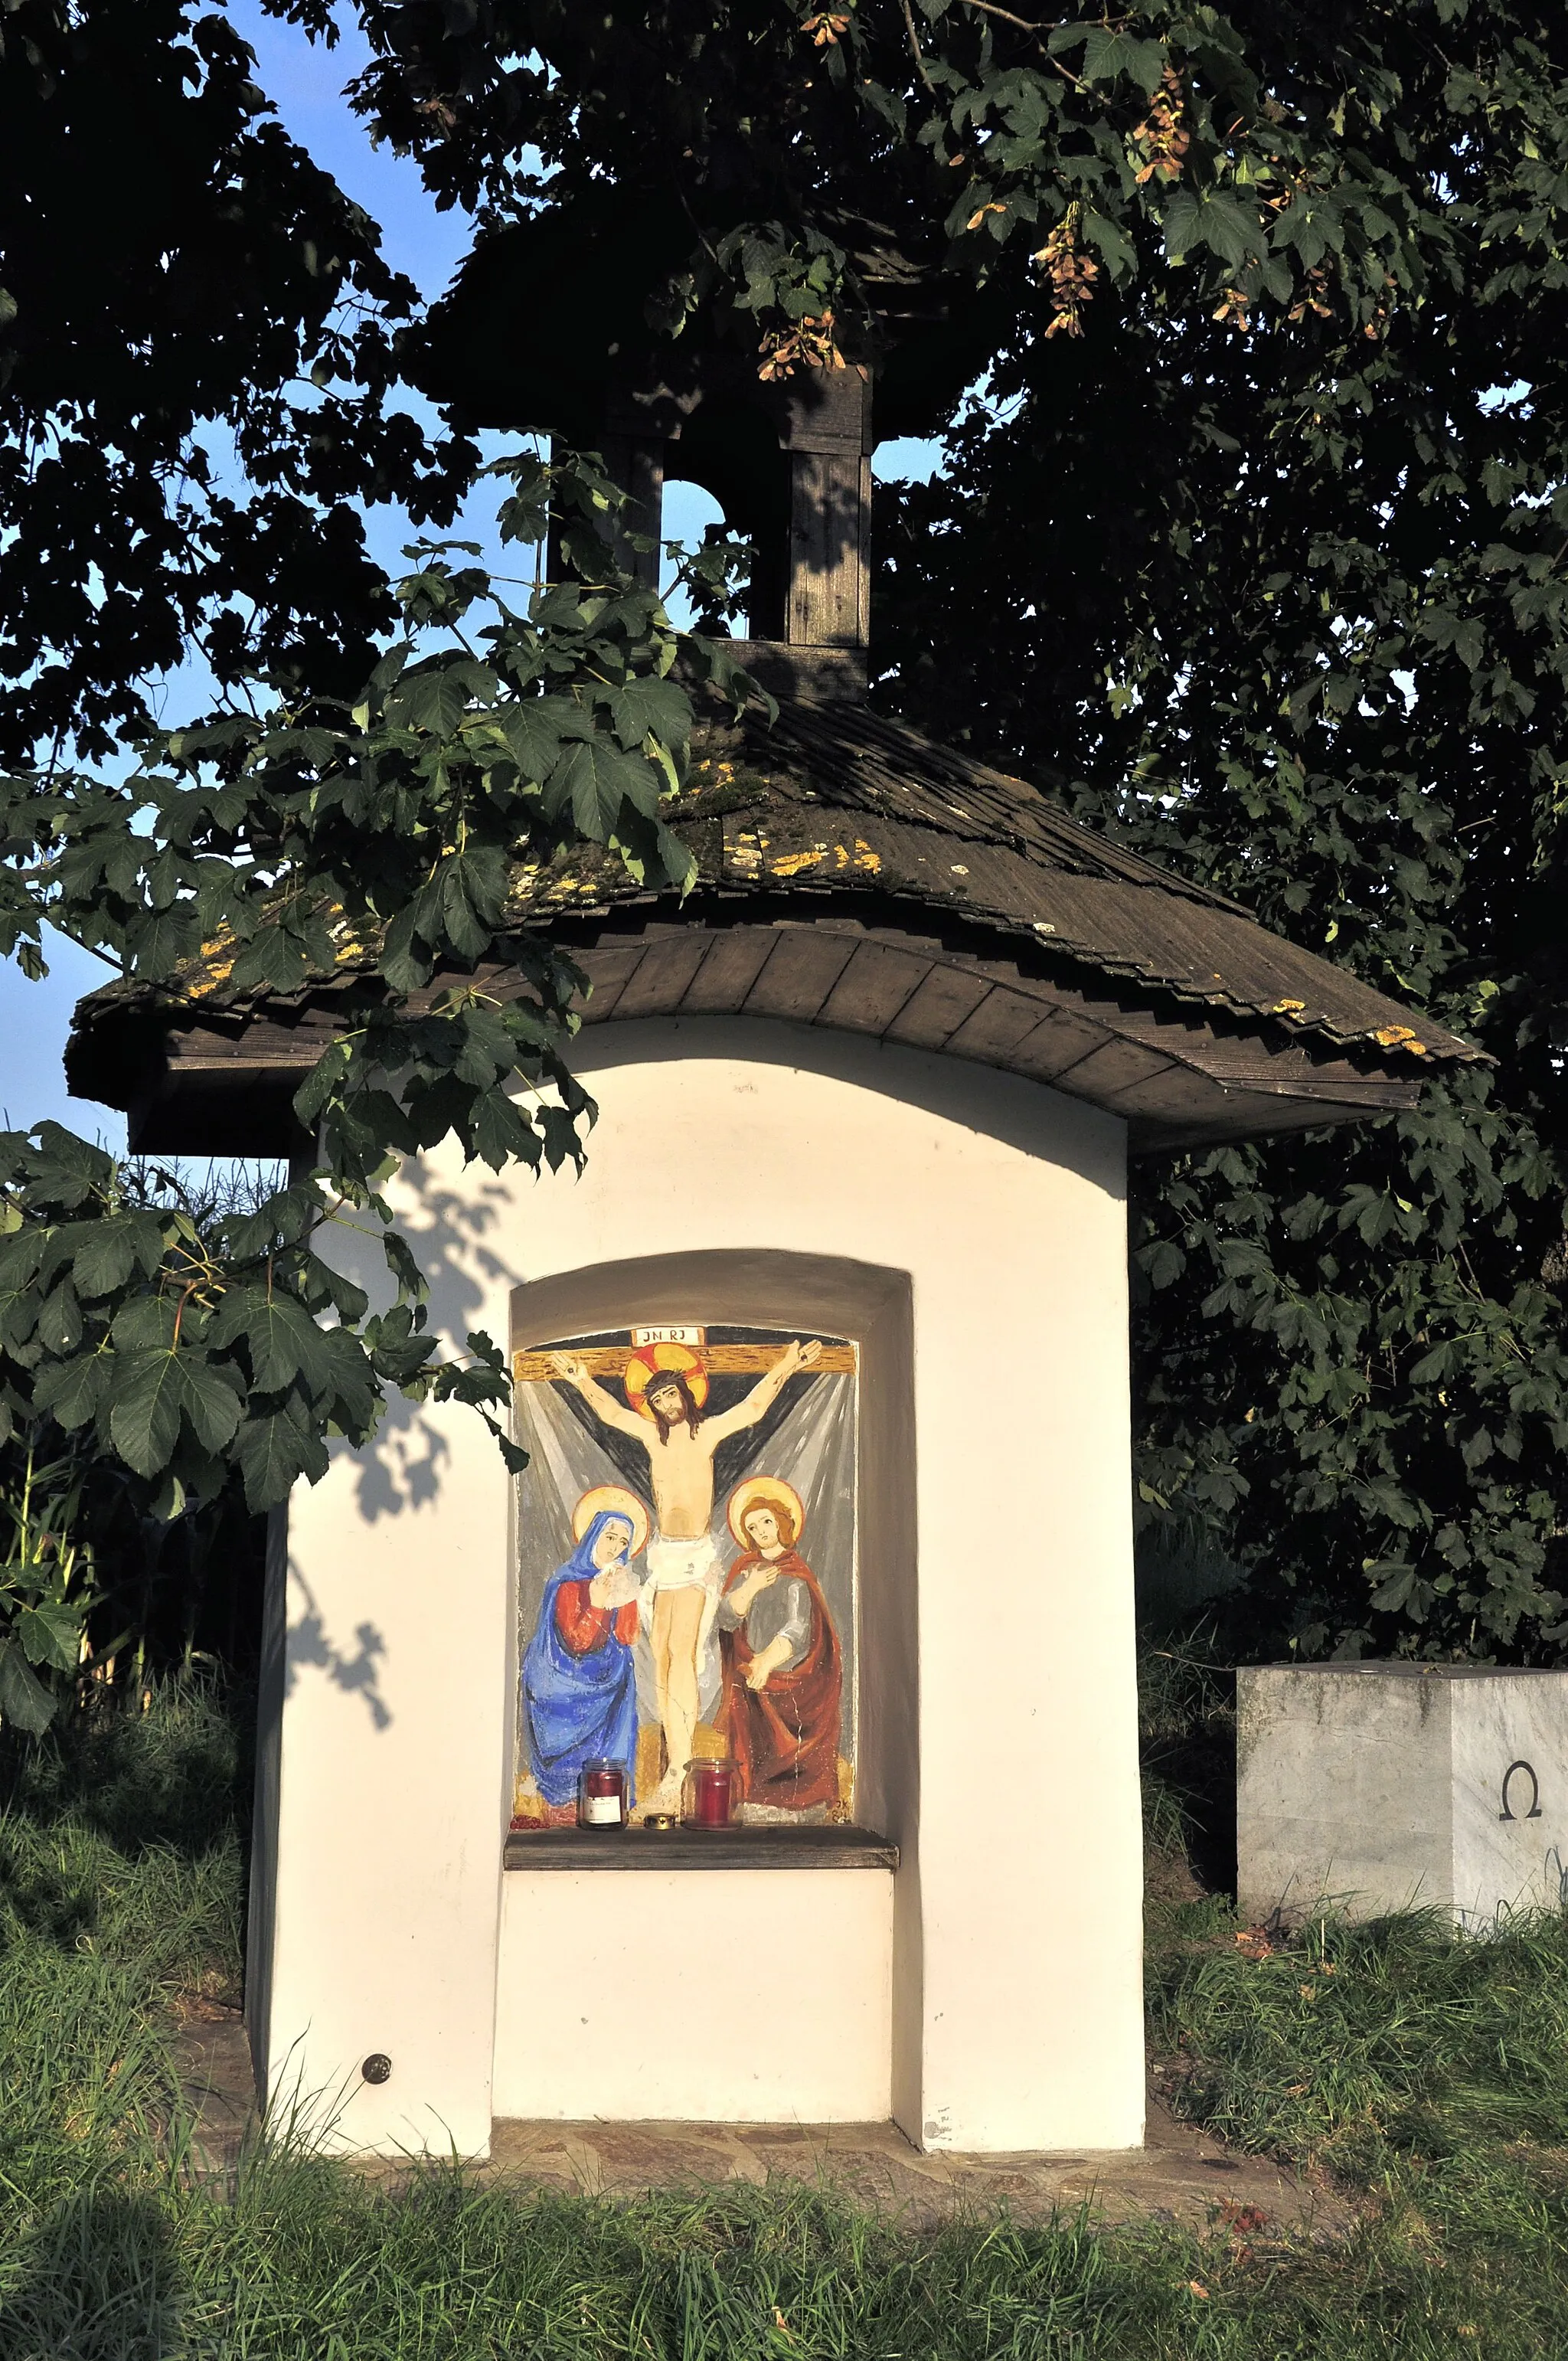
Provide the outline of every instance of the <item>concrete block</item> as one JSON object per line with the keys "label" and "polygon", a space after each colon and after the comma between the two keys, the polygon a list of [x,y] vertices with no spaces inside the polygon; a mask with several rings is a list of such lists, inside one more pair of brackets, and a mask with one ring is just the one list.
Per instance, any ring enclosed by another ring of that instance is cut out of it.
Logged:
{"label": "concrete block", "polygon": [[1237,1675],[1237,1834],[1239,1907],[1254,1921],[1302,1919],[1325,1904],[1343,1915],[1365,1919],[1414,1907],[1433,1907],[1471,1931],[1486,1931],[1511,1912],[1563,1907],[1568,1891],[1568,1673],[1377,1663],[1245,1668]]}

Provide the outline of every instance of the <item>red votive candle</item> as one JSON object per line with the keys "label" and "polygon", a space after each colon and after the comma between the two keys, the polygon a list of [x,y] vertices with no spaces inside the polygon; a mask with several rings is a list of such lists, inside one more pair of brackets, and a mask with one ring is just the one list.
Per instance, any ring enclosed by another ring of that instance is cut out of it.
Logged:
{"label": "red votive candle", "polygon": [[627,1816],[627,1777],[624,1766],[603,1757],[585,1762],[579,1774],[577,1802],[578,1827],[598,1828],[625,1827]]}
{"label": "red votive candle", "polygon": [[688,1763],[685,1785],[684,1816],[687,1825],[707,1829],[719,1829],[730,1827],[736,1765],[729,1759],[700,1758]]}

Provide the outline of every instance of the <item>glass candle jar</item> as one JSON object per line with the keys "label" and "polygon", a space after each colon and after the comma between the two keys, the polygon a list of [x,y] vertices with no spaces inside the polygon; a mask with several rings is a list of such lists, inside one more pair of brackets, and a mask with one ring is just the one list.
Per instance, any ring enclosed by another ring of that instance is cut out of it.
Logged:
{"label": "glass candle jar", "polygon": [[732,1826],[739,1806],[739,1766],[729,1758],[699,1758],[687,1763],[683,1792],[683,1820],[687,1827],[707,1829],[721,1829]]}
{"label": "glass candle jar", "polygon": [[577,1825],[586,1828],[623,1828],[627,1820],[627,1777],[625,1766],[603,1757],[586,1761],[579,1773],[577,1790]]}

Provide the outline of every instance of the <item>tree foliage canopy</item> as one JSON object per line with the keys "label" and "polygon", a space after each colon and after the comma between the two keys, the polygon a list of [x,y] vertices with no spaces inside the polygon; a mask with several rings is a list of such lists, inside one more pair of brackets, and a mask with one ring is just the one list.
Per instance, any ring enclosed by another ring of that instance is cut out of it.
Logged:
{"label": "tree foliage canopy", "polygon": [[[980,277],[1027,265],[1051,298],[1046,335],[1073,332],[1097,284],[1123,291],[1178,283],[1190,303],[1290,321],[1326,308],[1347,328],[1376,337],[1396,307],[1422,298],[1462,238],[1451,192],[1408,169],[1411,59],[1448,82],[1468,107],[1504,106],[1520,136],[1510,195],[1524,215],[1541,218],[1559,135],[1548,96],[1552,35],[1546,12],[1453,0],[1292,6],[1154,5],[1074,21],[973,0],[775,0],[773,5],[673,0],[588,10],[553,0],[475,0],[462,7],[366,0],[360,16],[378,55],[360,84],[360,103],[381,131],[418,156],[431,187],[496,222],[535,197],[578,199],[604,177],[664,202],[682,251],[655,297],[674,327],[698,305],[733,310],[784,343],[805,319],[833,310],[851,324],[863,294],[845,215],[886,223],[916,246]],[[536,151],[543,172],[519,170],[524,151]]]}
{"label": "tree foliage canopy", "polygon": [[[362,0],[361,110],[488,233],[542,209],[612,208],[638,235],[652,331],[743,343],[771,374],[877,346],[864,224],[980,296],[993,349],[987,395],[952,426],[948,479],[906,492],[883,537],[879,692],[927,721],[1030,765],[1079,809],[1234,893],[1286,932],[1480,1035],[1498,1063],[1379,1130],[1183,1161],[1148,1176],[1139,1216],[1142,1494],[1151,1512],[1192,1511],[1224,1529],[1300,1643],[1555,1651],[1563,1636],[1563,887],[1568,28],[1527,0],[1307,0],[1047,20],[985,0]],[[115,1172],[58,1129],[5,1142],[0,1370],[11,1415],[89,1437],[165,1510],[239,1473],[258,1506],[320,1466],[326,1433],[367,1433],[389,1385],[466,1390],[495,1416],[506,1385],[492,1346],[442,1369],[405,1263],[394,1307],[372,1313],[316,1251],[334,1207],[376,1222],[386,1161],[449,1136],[490,1162],[576,1153],[580,1105],[564,1065],[565,963],[507,926],[508,864],[585,837],[676,882],[685,859],[665,828],[691,716],[665,612],[614,553],[611,491],[589,462],[522,463],[510,526],[528,539],[552,500],[578,532],[571,580],[475,628],[485,585],[461,551],[428,547],[399,587],[368,564],[357,502],[392,497],[440,525],[477,465],[462,434],[433,441],[398,403],[413,292],[380,263],[374,227],[281,132],[230,24],[181,0],[21,0],[0,16],[0,747],[12,763],[0,928],[34,972],[45,914],[143,982],[167,986],[194,947],[223,941],[240,983],[286,988],[353,929],[374,948],[374,983],[299,1104],[323,1143],[319,1172],[208,1236],[123,1200]],[[197,644],[225,701],[112,786],[80,767],[147,727],[145,681]],[[521,997],[455,986],[432,1009],[409,995],[496,954],[517,965]],[[278,0],[275,12],[331,38],[328,0]]]}
{"label": "tree foliage canopy", "polygon": [[1400,300],[1369,337],[1332,304],[1299,320],[1207,318],[1153,287],[1086,307],[1081,338],[1044,341],[1045,300],[1023,310],[988,390],[953,434],[948,480],[907,493],[892,539],[880,629],[894,695],[932,725],[1003,748],[1051,781],[1078,811],[1242,898],[1266,922],[1481,1040],[1497,1067],[1428,1092],[1420,1112],[1383,1126],[1222,1154],[1146,1173],[1139,1210],[1141,1472],[1146,1500],[1197,1511],[1245,1552],[1283,1625],[1310,1647],[1561,1648],[1568,1400],[1563,1340],[1565,799],[1568,655],[1568,27],[1519,8],[1357,11],[1398,92],[1380,143],[1385,164],[1426,206],[1419,300]]}
{"label": "tree foliage canopy", "polygon": [[[489,1403],[507,1398],[503,1364],[486,1338],[469,1338],[477,1373],[439,1363],[423,1326],[421,1276],[378,1191],[392,1164],[453,1137],[466,1159],[556,1166],[577,1156],[586,1100],[561,1059],[576,972],[568,958],[508,922],[511,884],[565,842],[599,843],[655,883],[684,884],[692,861],[663,817],[684,775],[693,708],[671,675],[677,642],[660,598],[615,575],[607,530],[620,496],[588,463],[560,456],[510,465],[503,533],[537,543],[548,512],[578,511],[564,538],[584,578],[542,588],[521,616],[492,593],[487,575],[433,550],[396,590],[407,625],[357,696],[223,715],[163,740],[165,764],[113,787],[59,771],[0,782],[11,863],[0,875],[0,947],[40,966],[44,918],[173,1001],[207,988],[214,962],[231,992],[285,992],[353,970],[338,1035],[294,1100],[302,1128],[317,1141],[318,1171],[204,1235],[178,1209],[127,1206],[115,1161],[52,1124],[37,1136],[0,1135],[0,1417],[83,1431],[176,1508],[189,1490],[210,1498],[236,1466],[253,1510],[277,1505],[298,1476],[324,1471],[326,1433],[369,1437],[386,1383]],[[380,1313],[322,1257],[320,1230],[349,1212],[379,1223],[398,1302]],[[687,660],[745,696],[747,684],[718,646],[696,641]],[[460,981],[426,994],[437,972],[460,978],[484,962],[511,971],[518,990]]]}
{"label": "tree foliage canopy", "polygon": [[321,691],[353,687],[397,617],[384,575],[367,555],[358,502],[400,499],[418,521],[445,522],[478,453],[463,436],[431,440],[398,395],[397,332],[416,308],[416,290],[381,260],[378,228],[285,132],[253,77],[254,57],[225,16],[176,0],[7,0],[0,27],[0,761],[26,762],[41,744],[103,759],[118,738],[151,728],[146,685],[196,647],[224,681],[258,667]]}

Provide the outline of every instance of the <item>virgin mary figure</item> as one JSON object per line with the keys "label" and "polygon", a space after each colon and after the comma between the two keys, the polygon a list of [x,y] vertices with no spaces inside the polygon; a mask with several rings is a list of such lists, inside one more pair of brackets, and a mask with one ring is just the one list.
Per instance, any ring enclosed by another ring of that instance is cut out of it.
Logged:
{"label": "virgin mary figure", "polygon": [[555,1807],[573,1802],[583,1763],[601,1757],[626,1765],[629,1806],[632,1800],[638,1734],[633,1650],[638,1630],[637,1584],[628,1564],[647,1541],[648,1512],[640,1501],[619,1487],[604,1487],[583,1496],[573,1517],[576,1547],[545,1584],[535,1629],[523,1657],[521,1678],[522,1723],[532,1779],[547,1804]]}

